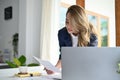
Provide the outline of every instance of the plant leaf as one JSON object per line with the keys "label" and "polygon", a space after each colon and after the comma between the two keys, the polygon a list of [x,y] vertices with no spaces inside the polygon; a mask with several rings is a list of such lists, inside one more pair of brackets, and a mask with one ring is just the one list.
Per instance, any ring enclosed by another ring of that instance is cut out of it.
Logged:
{"label": "plant leaf", "polygon": [[23,54],[22,56],[20,56],[18,60],[22,63],[20,64],[23,65],[26,63],[26,58]]}
{"label": "plant leaf", "polygon": [[28,66],[39,66],[39,64],[35,63],[32,63],[28,64]]}
{"label": "plant leaf", "polygon": [[16,58],[13,59],[14,63],[18,66],[17,67],[21,66],[21,62]]}
{"label": "plant leaf", "polygon": [[10,66],[10,67],[15,68],[18,66],[13,63],[8,61],[5,62]]}

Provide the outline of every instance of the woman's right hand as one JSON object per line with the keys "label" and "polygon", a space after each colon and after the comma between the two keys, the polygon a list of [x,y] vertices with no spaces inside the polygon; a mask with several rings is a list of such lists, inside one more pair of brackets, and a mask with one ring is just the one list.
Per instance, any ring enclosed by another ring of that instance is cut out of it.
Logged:
{"label": "woman's right hand", "polygon": [[[56,73],[46,68],[43,69],[46,70],[47,74],[53,74]],[[55,67],[60,68],[61,68],[61,60],[58,60],[58,61]]]}
{"label": "woman's right hand", "polygon": [[47,74],[53,74],[54,72],[46,68],[43,69],[46,70]]}

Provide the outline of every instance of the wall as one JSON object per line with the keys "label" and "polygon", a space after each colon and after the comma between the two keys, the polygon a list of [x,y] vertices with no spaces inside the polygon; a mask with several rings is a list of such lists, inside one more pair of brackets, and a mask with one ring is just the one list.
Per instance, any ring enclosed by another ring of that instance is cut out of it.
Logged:
{"label": "wall", "polygon": [[[2,50],[4,52],[5,49],[9,49],[11,53],[10,55],[12,56],[12,51],[13,53],[12,46],[12,37],[17,31],[18,33],[18,27],[19,19],[18,21],[19,17],[19,1],[17,0],[0,0],[0,50]],[[10,7],[8,6],[12,6],[13,10],[13,15],[12,19],[8,20],[5,20],[4,17],[4,10],[6,7]]]}
{"label": "wall", "polygon": [[27,56],[27,63],[29,63],[34,61],[33,56],[33,55],[39,57],[40,57],[40,35],[41,19],[41,14],[42,0],[18,0],[20,1],[19,4],[20,5],[19,8],[20,15],[19,16],[19,26],[20,40],[19,45],[20,43],[19,49],[19,53],[20,55],[23,54],[26,56]]}
{"label": "wall", "polygon": [[110,47],[112,47],[116,46],[116,34],[115,30],[116,32],[115,27],[115,0],[96,0],[98,1],[92,0],[85,0],[85,7],[87,10],[95,12],[109,17],[109,28],[110,34],[109,32],[110,38],[110,42],[109,40],[110,44]]}
{"label": "wall", "polygon": [[[42,0],[0,0],[0,41],[4,41],[2,42],[0,42],[0,49],[2,49],[2,50],[7,48],[8,49],[12,49],[12,44],[11,40],[12,36],[15,32],[19,32],[19,56],[23,54],[24,55],[27,57],[27,63],[34,62],[35,60],[33,59],[33,55],[39,57],[40,57],[40,36],[41,20],[41,14],[42,4]],[[9,6],[13,6],[13,18],[10,20],[5,21],[4,18],[4,8]]]}
{"label": "wall", "polygon": [[76,0],[61,0],[61,2],[72,5],[75,4],[76,4]]}

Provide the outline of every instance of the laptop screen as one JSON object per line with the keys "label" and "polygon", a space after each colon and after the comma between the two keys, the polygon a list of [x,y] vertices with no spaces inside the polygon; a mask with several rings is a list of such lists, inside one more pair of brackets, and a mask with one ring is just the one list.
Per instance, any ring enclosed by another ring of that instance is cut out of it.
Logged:
{"label": "laptop screen", "polygon": [[61,51],[62,57],[62,80],[120,80],[120,74],[117,73],[118,68],[117,64],[120,60],[120,49],[119,47],[115,48],[117,47],[104,47],[100,48],[96,47],[63,47]]}

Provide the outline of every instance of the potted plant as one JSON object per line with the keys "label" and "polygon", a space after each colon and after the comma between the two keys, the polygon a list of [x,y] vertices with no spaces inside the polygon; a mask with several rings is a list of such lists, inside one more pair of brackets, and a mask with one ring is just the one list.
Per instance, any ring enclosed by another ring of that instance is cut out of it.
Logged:
{"label": "potted plant", "polygon": [[120,62],[116,65],[118,65],[118,70],[117,71],[120,75]]}
{"label": "potted plant", "polygon": [[19,37],[18,33],[15,33],[13,36],[12,45],[13,45],[14,57],[18,57],[18,45]]}
{"label": "potted plant", "polygon": [[23,55],[22,54],[19,58],[15,58],[14,56],[13,61],[14,62],[6,61],[6,62],[8,65],[9,66],[12,68],[18,68],[19,67],[20,74],[21,73],[27,73],[27,66],[39,66],[39,64],[35,63],[26,64],[26,57]]}

